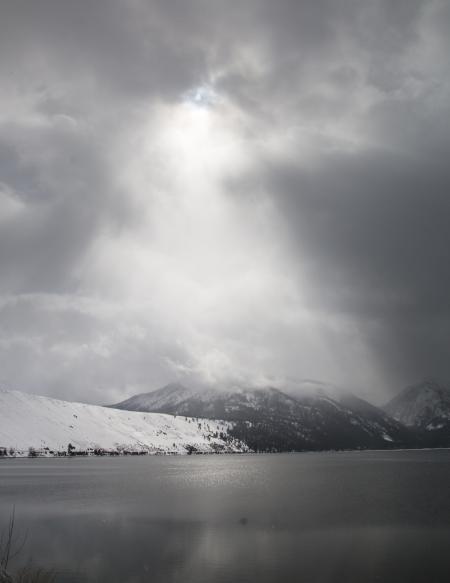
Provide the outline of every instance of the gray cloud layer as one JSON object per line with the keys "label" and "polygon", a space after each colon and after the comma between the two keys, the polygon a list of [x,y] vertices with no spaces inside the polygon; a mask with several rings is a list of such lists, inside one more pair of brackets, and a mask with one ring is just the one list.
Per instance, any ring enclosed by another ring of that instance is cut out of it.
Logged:
{"label": "gray cloud layer", "polygon": [[176,378],[192,382],[281,383],[283,378],[315,377],[347,386],[378,401],[422,375],[450,376],[449,223],[450,149],[450,5],[444,0],[303,0],[220,2],[199,0],[74,2],[17,0],[0,4],[0,381],[8,387],[95,402],[108,402]]}

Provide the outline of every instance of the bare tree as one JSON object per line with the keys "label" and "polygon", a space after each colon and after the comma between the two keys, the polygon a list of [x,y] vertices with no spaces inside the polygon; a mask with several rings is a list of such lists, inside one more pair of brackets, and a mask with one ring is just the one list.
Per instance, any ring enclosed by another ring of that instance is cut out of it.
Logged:
{"label": "bare tree", "polygon": [[0,583],[53,583],[55,578],[54,573],[46,570],[29,566],[21,568],[15,576],[10,575],[7,569],[9,564],[23,549],[27,539],[27,533],[21,537],[17,537],[14,532],[15,528],[15,505],[13,507],[7,527],[0,537]]}
{"label": "bare tree", "polygon": [[18,555],[22,550],[26,542],[27,534],[20,538],[19,538],[14,535],[15,521],[15,506],[13,506],[8,525],[5,531],[0,535],[0,583],[8,583],[14,580],[8,575],[7,571],[8,565],[12,559]]}

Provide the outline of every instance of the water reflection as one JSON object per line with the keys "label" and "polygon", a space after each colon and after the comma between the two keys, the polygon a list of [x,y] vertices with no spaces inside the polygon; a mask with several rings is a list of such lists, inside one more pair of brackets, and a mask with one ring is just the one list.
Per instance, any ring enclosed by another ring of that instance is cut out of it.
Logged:
{"label": "water reflection", "polygon": [[334,582],[447,581],[450,567],[447,549],[450,542],[450,505],[444,485],[449,483],[450,454],[446,452],[394,452],[390,454],[324,454],[301,456],[263,456],[117,460],[78,460],[73,464],[59,460],[13,461],[0,465],[0,517],[5,517],[12,502],[16,502],[18,523],[28,528],[27,556],[37,565],[52,566],[61,571],[57,581],[79,581],[121,583],[154,582],[210,583],[295,581],[317,583]]}
{"label": "water reflection", "polygon": [[341,528],[299,531],[251,528],[251,525],[231,527],[213,527],[197,523],[150,522],[143,520],[130,521],[72,517],[67,520],[44,520],[32,525],[33,563],[37,565],[52,565],[60,572],[70,567],[73,574],[58,577],[62,581],[158,582],[194,582],[201,583],[241,581],[245,582],[304,581],[318,582],[405,581],[447,581],[449,562],[446,555],[450,533],[448,529],[380,528]]}

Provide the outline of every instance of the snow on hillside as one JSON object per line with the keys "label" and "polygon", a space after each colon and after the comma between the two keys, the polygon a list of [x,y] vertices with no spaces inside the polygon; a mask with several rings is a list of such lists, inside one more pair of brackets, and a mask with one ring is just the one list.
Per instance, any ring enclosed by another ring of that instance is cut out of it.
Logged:
{"label": "snow on hillside", "polygon": [[111,406],[118,409],[122,409],[134,411],[140,411],[144,412],[177,405],[184,400],[194,397],[198,398],[199,392],[194,389],[189,389],[178,383],[170,383],[160,389],[146,393],[137,394],[122,402]]}
{"label": "snow on hillside", "polygon": [[213,419],[224,419],[236,423],[233,433],[250,444],[253,449],[260,451],[299,451],[307,449],[382,447],[394,444],[404,447],[411,439],[409,431],[383,411],[343,389],[315,381],[301,381],[290,387],[291,395],[272,387],[249,388],[237,386],[189,389],[177,383],[172,383],[155,391],[134,396],[111,407],[121,410],[157,412]]}
{"label": "snow on hillside", "polygon": [[426,379],[420,383],[406,388],[398,395],[385,405],[384,410],[393,417],[408,426],[415,426],[431,430],[441,428],[450,421],[450,388],[432,379]]}
{"label": "snow on hillside", "polygon": [[0,391],[0,448],[14,448],[18,451],[28,451],[29,446],[38,450],[67,451],[69,442],[79,450],[102,448],[106,450],[132,450],[153,453],[186,453],[189,447],[207,453],[216,451],[237,452],[246,450],[246,446],[239,442],[228,437],[228,432],[232,424],[228,422],[190,419],[163,414],[122,411],[99,406],[63,401],[16,391]]}

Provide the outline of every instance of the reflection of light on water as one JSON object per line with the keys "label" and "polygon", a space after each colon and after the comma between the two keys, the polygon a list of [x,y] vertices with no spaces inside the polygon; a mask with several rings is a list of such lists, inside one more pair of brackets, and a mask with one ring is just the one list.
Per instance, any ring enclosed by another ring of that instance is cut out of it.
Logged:
{"label": "reflection of light on water", "polygon": [[179,463],[177,459],[165,473],[157,478],[166,482],[166,487],[168,479],[177,489],[180,485],[207,489],[211,487],[236,488],[258,487],[259,489],[264,488],[267,482],[267,474],[259,464],[246,463],[241,460],[251,460],[255,456],[243,455],[232,459],[227,456],[220,458],[203,457],[199,456],[189,464]]}
{"label": "reflection of light on water", "polygon": [[[41,460],[44,465],[2,462],[0,486],[0,523],[8,515],[13,501],[19,504],[19,521],[30,532],[21,558],[56,571],[58,583],[99,582],[118,583],[148,581],[152,583],[183,582],[207,583],[297,581],[358,583],[377,580],[389,583],[420,581],[447,581],[450,565],[448,552],[450,507],[446,490],[440,487],[449,480],[449,451],[435,452],[369,452],[326,454],[158,457],[79,460]],[[61,579],[59,569],[65,570]]]}

